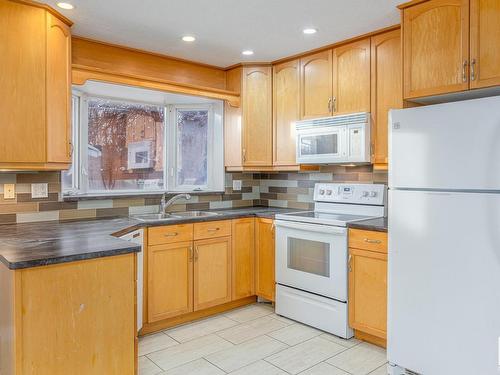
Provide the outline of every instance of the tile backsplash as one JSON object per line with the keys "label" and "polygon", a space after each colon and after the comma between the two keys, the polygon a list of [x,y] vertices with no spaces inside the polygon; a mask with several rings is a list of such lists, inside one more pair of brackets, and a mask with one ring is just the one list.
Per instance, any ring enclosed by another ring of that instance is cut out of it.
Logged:
{"label": "tile backsplash", "polygon": [[[40,172],[38,173],[0,173],[0,224],[30,222],[126,216],[133,214],[158,212],[160,196],[122,197],[61,201],[60,172]],[[219,209],[259,205],[303,209],[311,209],[314,183],[322,182],[387,183],[387,173],[383,171],[373,171],[371,166],[346,167],[332,166],[325,166],[318,172],[284,173],[225,173],[225,193],[220,193],[193,195],[189,201],[179,201],[169,208],[173,211]],[[38,199],[31,199],[31,183],[48,182],[49,190],[48,198]],[[16,199],[4,199],[3,186],[6,182],[15,184]],[[232,191],[232,180],[242,180],[242,191]]]}

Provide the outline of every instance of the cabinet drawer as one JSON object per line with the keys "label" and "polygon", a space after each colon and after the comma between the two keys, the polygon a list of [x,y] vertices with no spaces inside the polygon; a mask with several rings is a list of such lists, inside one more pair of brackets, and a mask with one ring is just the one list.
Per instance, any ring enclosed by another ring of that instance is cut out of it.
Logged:
{"label": "cabinet drawer", "polygon": [[152,227],[148,229],[148,245],[155,245],[172,243],[186,241],[192,241],[193,237],[193,224],[181,224],[177,225],[172,225],[164,226]]}
{"label": "cabinet drawer", "polygon": [[349,232],[349,247],[352,248],[362,249],[366,250],[379,252],[383,253],[387,253],[387,233],[383,232],[369,231],[368,230],[350,229]]}
{"label": "cabinet drawer", "polygon": [[194,223],[194,238],[195,240],[227,236],[231,235],[231,220],[224,220],[222,221],[212,221],[200,223]]}

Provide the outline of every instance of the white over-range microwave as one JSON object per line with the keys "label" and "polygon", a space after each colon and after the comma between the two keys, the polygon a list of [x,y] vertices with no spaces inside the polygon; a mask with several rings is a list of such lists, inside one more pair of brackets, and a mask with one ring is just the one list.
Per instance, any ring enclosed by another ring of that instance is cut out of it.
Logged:
{"label": "white over-range microwave", "polygon": [[364,112],[352,114],[298,121],[296,123],[296,159],[298,164],[355,164],[370,163],[371,159],[370,150],[370,113]]}

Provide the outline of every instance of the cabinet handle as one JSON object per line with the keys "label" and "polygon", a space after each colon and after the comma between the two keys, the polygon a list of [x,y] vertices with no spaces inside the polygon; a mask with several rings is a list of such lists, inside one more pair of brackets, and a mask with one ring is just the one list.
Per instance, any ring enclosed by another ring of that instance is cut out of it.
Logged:
{"label": "cabinet handle", "polygon": [[195,261],[198,260],[199,255],[198,251],[198,247],[195,247],[194,254],[194,259]]}
{"label": "cabinet handle", "polygon": [[207,231],[212,232],[214,232],[220,230],[220,228],[216,227],[218,228],[207,228]]}
{"label": "cabinet handle", "polygon": [[467,69],[468,61],[466,60],[464,60],[462,67],[462,76],[463,82],[467,82]]}
{"label": "cabinet handle", "polygon": [[476,59],[473,59],[471,62],[471,81],[475,81],[476,79]]}
{"label": "cabinet handle", "polygon": [[365,237],[364,242],[372,244],[379,244],[382,242],[379,240],[375,240],[366,238]]}
{"label": "cabinet handle", "polygon": [[331,113],[332,111],[332,99],[333,98],[329,97],[328,102],[328,112]]}
{"label": "cabinet handle", "polygon": [[69,157],[72,158],[74,150],[74,147],[72,142],[70,140],[69,145]]}
{"label": "cabinet handle", "polygon": [[244,149],[243,148],[242,153],[243,162],[246,162],[246,149]]}
{"label": "cabinet handle", "polygon": [[193,246],[190,246],[189,249],[189,262],[192,262],[194,257],[193,248]]}
{"label": "cabinet handle", "polygon": [[352,266],[351,264],[352,256],[350,253],[348,259],[348,264],[349,272],[352,272]]}
{"label": "cabinet handle", "polygon": [[337,112],[337,98],[335,97],[333,97],[332,104],[332,110],[333,108],[332,112],[334,113]]}
{"label": "cabinet handle", "polygon": [[171,232],[173,233],[167,233],[163,235],[166,237],[174,237],[178,235],[178,232]]}

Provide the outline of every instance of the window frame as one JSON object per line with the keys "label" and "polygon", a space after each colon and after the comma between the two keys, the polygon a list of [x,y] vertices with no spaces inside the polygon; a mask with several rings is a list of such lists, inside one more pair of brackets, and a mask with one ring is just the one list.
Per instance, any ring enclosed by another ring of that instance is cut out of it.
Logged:
{"label": "window frame", "polygon": [[[62,193],[64,197],[104,197],[138,195],[150,195],[181,192],[194,193],[212,193],[224,191],[224,177],[225,171],[223,153],[223,103],[172,104],[147,102],[102,95],[91,95],[76,89],[72,89],[72,103],[76,102],[78,107],[76,111],[72,110],[72,125],[74,150],[72,159],[73,173],[71,189],[63,188]],[[89,190],[88,171],[88,148],[82,145],[88,145],[88,102],[93,99],[109,100],[127,104],[140,104],[160,107],[164,110],[163,159],[163,181],[164,189],[150,190],[133,189],[123,190]],[[207,184],[202,187],[195,185],[177,185],[177,125],[175,117],[177,109],[202,110],[208,109],[209,115],[207,142]],[[214,146],[218,133],[221,137],[220,147]],[[220,172],[216,167],[219,159],[221,163],[219,167]],[[220,114],[220,119],[215,118]]]}

